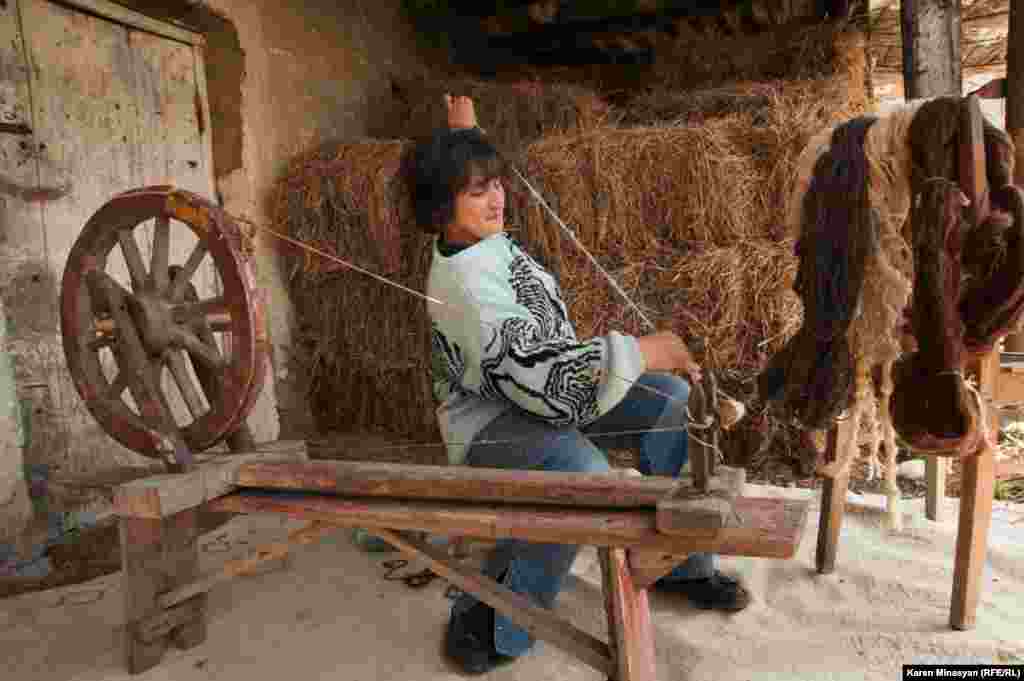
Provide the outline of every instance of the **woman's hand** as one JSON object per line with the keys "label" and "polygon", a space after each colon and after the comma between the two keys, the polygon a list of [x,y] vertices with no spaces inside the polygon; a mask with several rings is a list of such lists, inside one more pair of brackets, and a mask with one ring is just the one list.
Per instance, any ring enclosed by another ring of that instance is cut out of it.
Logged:
{"label": "woman's hand", "polygon": [[444,97],[447,110],[448,127],[452,130],[478,127],[474,104],[471,98],[464,96],[459,96],[453,97],[449,94],[445,94]]}
{"label": "woman's hand", "polygon": [[664,331],[644,336],[638,339],[641,351],[644,356],[647,369],[651,371],[665,371],[682,370],[687,376],[691,385],[700,383],[702,379],[701,369],[680,337],[672,331]]}

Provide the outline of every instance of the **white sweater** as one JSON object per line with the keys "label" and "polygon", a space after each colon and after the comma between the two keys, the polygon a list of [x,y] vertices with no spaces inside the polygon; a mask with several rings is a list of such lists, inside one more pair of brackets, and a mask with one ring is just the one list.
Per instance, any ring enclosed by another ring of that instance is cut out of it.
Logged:
{"label": "white sweater", "polygon": [[557,281],[502,231],[449,256],[442,255],[435,240],[426,294],[441,303],[427,302],[432,325],[432,376],[440,430],[446,443],[450,464],[461,464],[474,437],[495,418],[515,407],[555,426],[587,426],[617,405],[646,368],[636,337],[613,332],[580,343],[572,329]]}

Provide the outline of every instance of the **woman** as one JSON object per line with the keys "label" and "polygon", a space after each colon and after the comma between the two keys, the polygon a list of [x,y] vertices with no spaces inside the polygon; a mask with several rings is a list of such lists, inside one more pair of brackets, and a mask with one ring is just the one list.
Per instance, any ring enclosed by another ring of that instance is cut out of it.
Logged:
{"label": "woman", "polygon": [[[502,160],[476,124],[473,102],[467,98],[446,96],[450,129],[417,146],[412,157],[412,189],[417,221],[423,230],[437,235],[427,287],[432,328],[434,384],[439,420],[451,464],[496,468],[591,473],[610,472],[606,456],[588,438],[610,432],[673,429],[626,436],[606,436],[608,447],[638,449],[641,473],[677,477],[687,458],[686,411],[689,383],[667,372],[682,369],[692,380],[700,380],[700,370],[678,335],[666,331],[638,338],[614,332],[582,342],[576,339],[557,282],[505,233]],[[462,595],[453,605],[445,645],[446,653],[467,673],[483,673],[526,652],[533,643],[527,633],[471,595]],[[577,554],[578,546],[501,541],[485,562],[483,573],[548,609],[552,607]],[[750,596],[737,582],[719,574],[711,554],[694,554],[655,586],[684,594],[699,607],[738,610],[746,606]]]}

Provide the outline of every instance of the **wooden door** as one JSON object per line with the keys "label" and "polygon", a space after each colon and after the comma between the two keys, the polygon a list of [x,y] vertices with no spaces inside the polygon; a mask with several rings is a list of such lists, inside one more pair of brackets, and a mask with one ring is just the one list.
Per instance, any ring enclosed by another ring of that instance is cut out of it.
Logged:
{"label": "wooden door", "polygon": [[[4,110],[25,134],[0,134],[5,189],[0,214],[0,276],[8,319],[13,318],[14,331],[7,341],[17,369],[17,386],[30,436],[23,449],[25,462],[72,474],[137,462],[137,457],[120,447],[104,434],[81,402],[67,372],[60,340],[57,304],[60,282],[69,251],[88,218],[115,194],[145,185],[172,184],[210,198],[214,197],[202,56],[199,37],[155,22],[101,0],[80,0],[88,11],[42,0],[8,0],[2,7],[0,88]],[[181,225],[172,235],[171,263],[184,261],[196,239]],[[217,289],[217,282],[209,266],[196,280],[201,295]],[[130,282],[118,248],[111,257],[122,284]],[[149,252],[152,228],[137,239],[144,256]],[[171,399],[178,414],[187,413],[180,401]]]}

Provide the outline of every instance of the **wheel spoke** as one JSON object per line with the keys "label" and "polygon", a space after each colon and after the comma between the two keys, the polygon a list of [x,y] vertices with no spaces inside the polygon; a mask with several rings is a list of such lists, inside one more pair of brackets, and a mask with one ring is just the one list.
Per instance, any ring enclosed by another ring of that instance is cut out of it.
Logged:
{"label": "wheel spoke", "polygon": [[221,330],[229,329],[231,325],[231,313],[223,296],[218,296],[203,301],[186,303],[175,310],[178,323],[190,325],[199,322],[203,327],[207,326]]}
{"label": "wheel spoke", "polygon": [[151,378],[153,385],[155,385],[159,399],[165,413],[176,426],[176,422],[174,418],[172,409],[166,391],[164,390],[163,377],[164,360],[162,356],[151,360],[150,364]]}
{"label": "wheel spoke", "polygon": [[111,400],[119,400],[124,391],[129,386],[129,375],[123,371],[119,371],[114,380],[110,382],[109,388],[106,392],[106,399]]}
{"label": "wheel spoke", "polygon": [[204,365],[212,369],[221,370],[225,365],[225,361],[218,348],[204,343],[189,329],[178,327],[175,335],[179,344],[185,348],[192,356],[196,358]]}
{"label": "wheel spoke", "polygon": [[166,362],[171,374],[179,388],[186,404],[193,418],[198,419],[205,411],[202,400],[194,382],[188,370],[188,363],[185,356],[181,350],[170,349],[165,355]]}
{"label": "wheel spoke", "polygon": [[168,285],[168,267],[170,243],[170,222],[168,216],[162,215],[155,218],[153,250],[151,261],[151,278],[153,286],[158,293],[164,292]]}
{"label": "wheel spoke", "polygon": [[111,347],[116,341],[116,337],[108,333],[101,333],[91,340],[87,342],[86,347],[91,351],[98,351],[105,347]]}
{"label": "wheel spoke", "polygon": [[118,236],[119,243],[132,281],[132,289],[137,292],[143,289],[147,280],[147,275],[145,265],[141,253],[135,240],[133,231],[130,229],[124,229],[119,231]]}
{"label": "wheel spoke", "polygon": [[151,430],[161,434],[163,442],[157,447],[171,446],[173,451],[165,453],[175,456],[177,463],[184,465],[191,463],[191,453],[181,436],[158,383],[153,377],[153,366],[139,337],[137,330],[125,304],[126,300],[116,281],[103,272],[93,270],[87,274],[87,284],[108,302],[121,340],[113,350],[119,369],[118,381],[121,375],[125,376],[134,401],[138,405],[140,418]]}
{"label": "wheel spoke", "polygon": [[199,266],[207,254],[207,249],[204,243],[201,241],[196,244],[183,267],[174,278],[168,297],[173,302],[180,302],[183,298],[187,286],[198,269]]}

